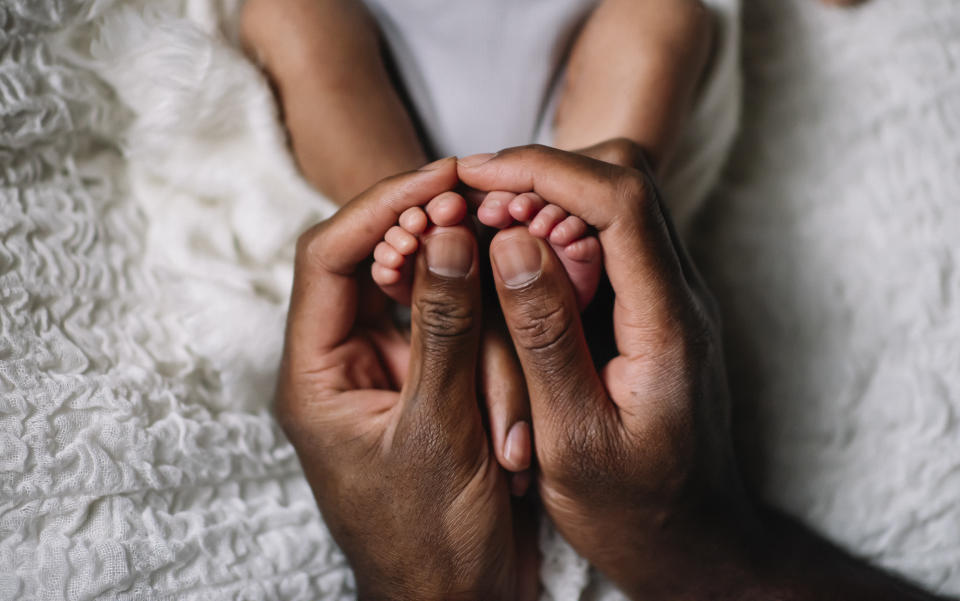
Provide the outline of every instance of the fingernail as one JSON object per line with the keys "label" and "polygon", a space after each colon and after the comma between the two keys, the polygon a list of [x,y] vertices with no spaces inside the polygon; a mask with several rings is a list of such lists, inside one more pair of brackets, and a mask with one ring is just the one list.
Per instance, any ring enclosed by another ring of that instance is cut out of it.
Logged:
{"label": "fingernail", "polygon": [[444,157],[428,164],[420,168],[419,171],[431,171],[436,169],[441,166],[444,162],[448,161],[451,157]]}
{"label": "fingernail", "polygon": [[453,278],[466,276],[472,266],[473,258],[473,245],[471,240],[461,233],[437,233],[426,240],[425,255],[428,269],[432,272],[443,277]]}
{"label": "fingernail", "polygon": [[488,161],[496,155],[496,153],[479,153],[458,159],[458,163],[466,167],[476,167]]}
{"label": "fingernail", "polygon": [[530,432],[529,424],[525,421],[519,421],[512,425],[506,437],[504,449],[504,458],[511,465],[514,470],[523,470],[529,468],[531,447]]}
{"label": "fingernail", "polygon": [[506,286],[513,288],[522,286],[532,281],[541,273],[541,255],[539,245],[535,239],[525,234],[518,234],[513,236],[503,238],[495,244],[492,255],[493,261],[500,276]]}

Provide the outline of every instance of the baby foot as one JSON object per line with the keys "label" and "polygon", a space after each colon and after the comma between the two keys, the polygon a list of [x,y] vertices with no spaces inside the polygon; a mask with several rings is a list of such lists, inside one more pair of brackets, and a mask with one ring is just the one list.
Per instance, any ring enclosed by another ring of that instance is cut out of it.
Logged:
{"label": "baby foot", "polygon": [[467,212],[466,202],[460,195],[453,192],[444,192],[431,200],[424,209],[419,207],[412,207],[403,212],[399,218],[397,225],[388,230],[383,240],[375,248],[371,274],[374,281],[388,296],[398,303],[409,306],[411,301],[413,269],[413,261],[408,259],[419,249],[419,237],[432,226],[446,227],[456,225],[463,221]]}
{"label": "baby foot", "polygon": [[596,236],[587,236],[588,225],[581,219],[568,213],[557,205],[546,203],[538,194],[531,192],[519,194],[501,191],[492,191],[486,195],[477,212],[478,221],[488,226],[502,229],[516,222],[527,224],[531,235],[547,240],[553,248],[564,267],[576,292],[579,308],[583,311],[594,297],[599,283],[602,267],[602,249]]}

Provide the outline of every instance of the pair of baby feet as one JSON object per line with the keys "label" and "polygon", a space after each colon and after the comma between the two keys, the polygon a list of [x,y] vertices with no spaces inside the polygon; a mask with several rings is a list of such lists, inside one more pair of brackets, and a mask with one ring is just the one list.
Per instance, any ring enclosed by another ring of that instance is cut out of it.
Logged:
{"label": "pair of baby feet", "polygon": [[[594,297],[600,279],[602,267],[602,249],[596,236],[588,235],[589,228],[585,222],[556,205],[545,202],[538,194],[531,192],[518,194],[502,191],[488,192],[477,210],[477,219],[483,224],[493,228],[502,229],[519,223],[527,225],[529,234],[547,241],[553,248],[564,267],[575,291],[579,307],[582,311]],[[373,279],[387,295],[400,304],[410,305],[412,289],[412,261],[406,260],[419,249],[419,239],[431,226],[446,227],[460,224],[467,217],[467,204],[465,198],[449,190],[432,199],[426,206],[407,209],[375,249],[371,271]]]}

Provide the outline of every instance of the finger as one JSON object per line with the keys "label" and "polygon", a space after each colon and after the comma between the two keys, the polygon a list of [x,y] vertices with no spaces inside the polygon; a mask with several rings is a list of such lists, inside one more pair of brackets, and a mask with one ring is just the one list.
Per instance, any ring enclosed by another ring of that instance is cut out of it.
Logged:
{"label": "finger", "polygon": [[530,466],[532,451],[530,425],[530,409],[522,372],[506,330],[489,326],[484,328],[480,367],[481,391],[487,411],[491,440],[498,462],[504,468],[513,472],[525,470]]}
{"label": "finger", "polygon": [[474,234],[464,226],[432,228],[422,239],[424,251],[418,254],[411,305],[411,354],[409,371],[401,397],[411,411],[431,414],[444,427],[457,428],[456,423],[475,415],[478,428],[480,423],[476,395],[476,377],[481,325],[480,279],[477,257],[477,246]]}
{"label": "finger", "polygon": [[506,150],[493,156],[479,155],[462,159],[458,164],[458,176],[468,185],[479,189],[532,190],[549,202],[580,218],[598,230],[606,270],[617,299],[614,327],[620,354],[636,356],[648,351],[651,338],[661,337],[661,324],[677,321],[677,311],[688,311],[692,303],[692,297],[652,180],[645,172],[621,167],[576,154],[539,146],[532,146]]}
{"label": "finger", "polygon": [[286,345],[288,361],[302,361],[309,369],[317,355],[339,344],[353,328],[356,317],[357,297],[356,269],[369,256],[406,209],[424,204],[440,193],[455,186],[457,181],[454,159],[444,159],[420,171],[404,173],[384,180],[356,198],[329,219],[303,234],[298,241],[295,263],[295,273],[287,324]]}
{"label": "finger", "polygon": [[587,420],[604,419],[614,407],[607,399],[599,376],[594,368],[584,337],[574,292],[561,264],[546,242],[530,235],[526,228],[519,227],[499,232],[491,242],[490,253],[498,296],[524,375],[528,390],[538,455],[542,448],[556,448],[565,433],[589,426]]}

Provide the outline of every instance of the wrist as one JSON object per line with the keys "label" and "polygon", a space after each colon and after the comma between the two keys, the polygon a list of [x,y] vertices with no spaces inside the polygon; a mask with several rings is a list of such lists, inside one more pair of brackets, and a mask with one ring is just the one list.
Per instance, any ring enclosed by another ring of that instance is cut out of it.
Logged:
{"label": "wrist", "polygon": [[747,598],[742,595],[755,583],[765,578],[763,562],[768,540],[759,515],[747,504],[730,507],[712,507],[708,510],[685,511],[663,520],[643,542],[637,545],[629,566],[625,561],[611,576],[632,599],[648,601],[660,599],[675,601],[709,599],[721,601]]}
{"label": "wrist", "polygon": [[515,598],[511,592],[499,591],[491,591],[486,589],[478,590],[461,591],[443,590],[443,587],[411,587],[406,585],[394,584],[389,586],[373,585],[361,585],[358,581],[357,590],[357,601],[511,601]]}
{"label": "wrist", "polygon": [[424,561],[402,561],[397,563],[397,569],[390,572],[367,573],[354,567],[358,601],[514,601],[517,581],[516,574],[511,565],[498,567],[488,566],[487,570],[475,570],[476,566],[455,565],[456,561],[443,562],[434,557]]}
{"label": "wrist", "polygon": [[692,525],[678,536],[671,532],[669,543],[662,541],[656,558],[646,557],[647,567],[631,572],[646,577],[629,579],[620,585],[631,599],[648,601],[657,599],[684,600],[714,599],[718,601],[766,601],[773,598],[788,601],[821,601],[825,599],[870,599],[874,601],[928,600],[933,598],[904,582],[857,560],[834,545],[818,537],[795,521],[773,510],[761,508],[747,518],[725,519],[712,525]]}

